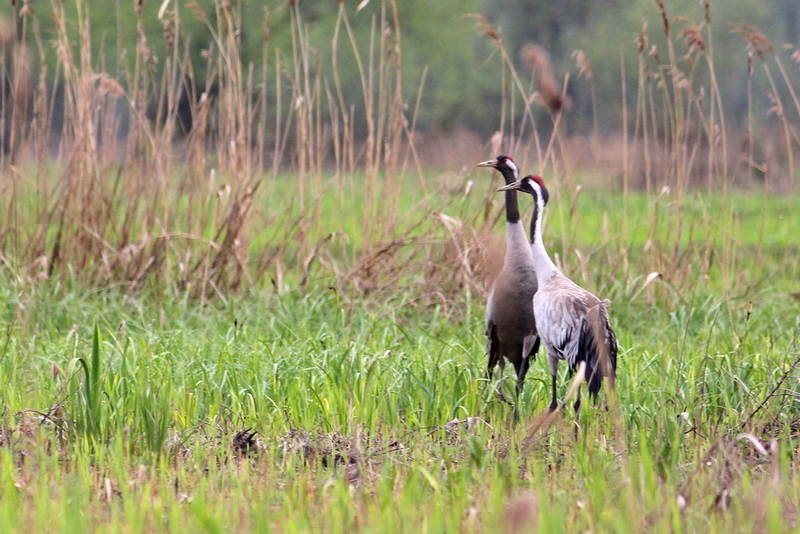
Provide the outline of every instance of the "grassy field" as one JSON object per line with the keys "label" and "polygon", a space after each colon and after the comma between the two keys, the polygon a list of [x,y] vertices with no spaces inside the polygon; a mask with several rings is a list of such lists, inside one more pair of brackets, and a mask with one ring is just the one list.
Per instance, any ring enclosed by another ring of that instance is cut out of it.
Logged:
{"label": "grassy field", "polygon": [[[588,190],[553,198],[545,236],[574,279],[614,302],[611,314],[621,347],[617,398],[584,409],[576,437],[570,409],[549,425],[539,426],[548,402],[546,366],[541,358],[533,365],[521,401],[522,422],[514,426],[509,407],[497,401],[484,379],[483,295],[465,289],[440,300],[422,298],[412,279],[359,298],[319,267],[303,290],[298,277],[287,277],[280,291],[264,288],[202,303],[173,292],[131,295],[113,288],[91,290],[64,277],[28,285],[6,266],[2,278],[4,340],[0,360],[3,411],[0,457],[0,528],[5,531],[146,531],[407,532],[504,531],[791,532],[797,530],[800,495],[797,449],[800,438],[800,312],[796,295],[798,241],[790,229],[800,227],[800,217],[788,198],[691,194],[686,198],[676,271],[645,278],[659,260],[649,253],[671,230],[652,219],[659,201],[668,214],[674,203],[641,195],[620,196]],[[461,194],[450,209],[466,212],[483,202]],[[331,202],[322,207],[325,220],[339,220],[345,229],[349,223]],[[403,185],[404,203],[415,197],[417,184]],[[502,223],[493,231],[502,243]]]}

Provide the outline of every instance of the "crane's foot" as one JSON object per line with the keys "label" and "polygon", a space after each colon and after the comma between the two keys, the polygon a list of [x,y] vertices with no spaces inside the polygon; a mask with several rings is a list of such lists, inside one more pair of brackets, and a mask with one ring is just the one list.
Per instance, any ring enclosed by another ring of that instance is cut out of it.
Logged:
{"label": "crane's foot", "polygon": [[496,391],[496,395],[497,399],[512,406],[515,406],[515,404],[509,400],[507,398],[500,387],[498,387]]}

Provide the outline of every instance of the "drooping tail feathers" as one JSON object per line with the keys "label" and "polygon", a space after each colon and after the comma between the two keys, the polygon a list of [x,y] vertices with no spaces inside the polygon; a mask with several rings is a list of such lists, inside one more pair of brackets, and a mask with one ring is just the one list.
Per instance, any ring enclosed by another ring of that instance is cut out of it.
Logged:
{"label": "drooping tail feathers", "polygon": [[616,338],[610,326],[606,305],[607,301],[603,301],[589,309],[582,324],[579,353],[587,364],[586,378],[590,395],[596,397],[601,388],[604,376],[609,378],[609,387],[614,388],[617,354],[618,349]]}

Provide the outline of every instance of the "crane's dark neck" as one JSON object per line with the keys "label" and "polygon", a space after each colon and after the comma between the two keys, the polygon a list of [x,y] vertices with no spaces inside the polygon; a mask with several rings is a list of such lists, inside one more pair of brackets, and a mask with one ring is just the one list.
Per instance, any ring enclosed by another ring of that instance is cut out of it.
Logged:
{"label": "crane's dark neck", "polygon": [[[510,223],[516,223],[520,221],[520,213],[518,199],[518,195],[516,190],[510,190],[505,192],[505,199],[507,222]],[[504,167],[499,169],[504,179],[506,186],[517,181],[519,177],[519,173],[515,166],[514,169]]]}
{"label": "crane's dark neck", "polygon": [[508,223],[516,223],[520,221],[520,214],[517,190],[505,191],[506,218]]}
{"label": "crane's dark neck", "polygon": [[[539,215],[540,211],[538,196],[534,197],[535,202],[533,204],[533,211],[530,224],[530,241],[532,245],[537,239],[537,229],[540,231],[541,226],[540,219]],[[538,238],[541,242],[541,235],[538,236]]]}
{"label": "crane's dark neck", "polygon": [[533,204],[533,211],[530,228],[530,238],[531,246],[537,245],[544,249],[542,238],[542,223],[544,207],[544,200],[541,193],[531,195],[534,201]]}

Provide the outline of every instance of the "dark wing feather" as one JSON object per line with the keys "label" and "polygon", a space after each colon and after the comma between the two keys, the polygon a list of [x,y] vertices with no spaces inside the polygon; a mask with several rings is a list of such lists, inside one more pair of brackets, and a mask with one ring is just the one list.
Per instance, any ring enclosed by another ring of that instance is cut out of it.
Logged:
{"label": "dark wing feather", "polygon": [[599,392],[602,384],[602,380],[604,376],[614,377],[616,369],[617,349],[616,338],[610,326],[607,310],[603,304],[599,303],[589,309],[581,324],[577,361],[586,361],[587,366],[586,377],[590,394],[596,396]]}

